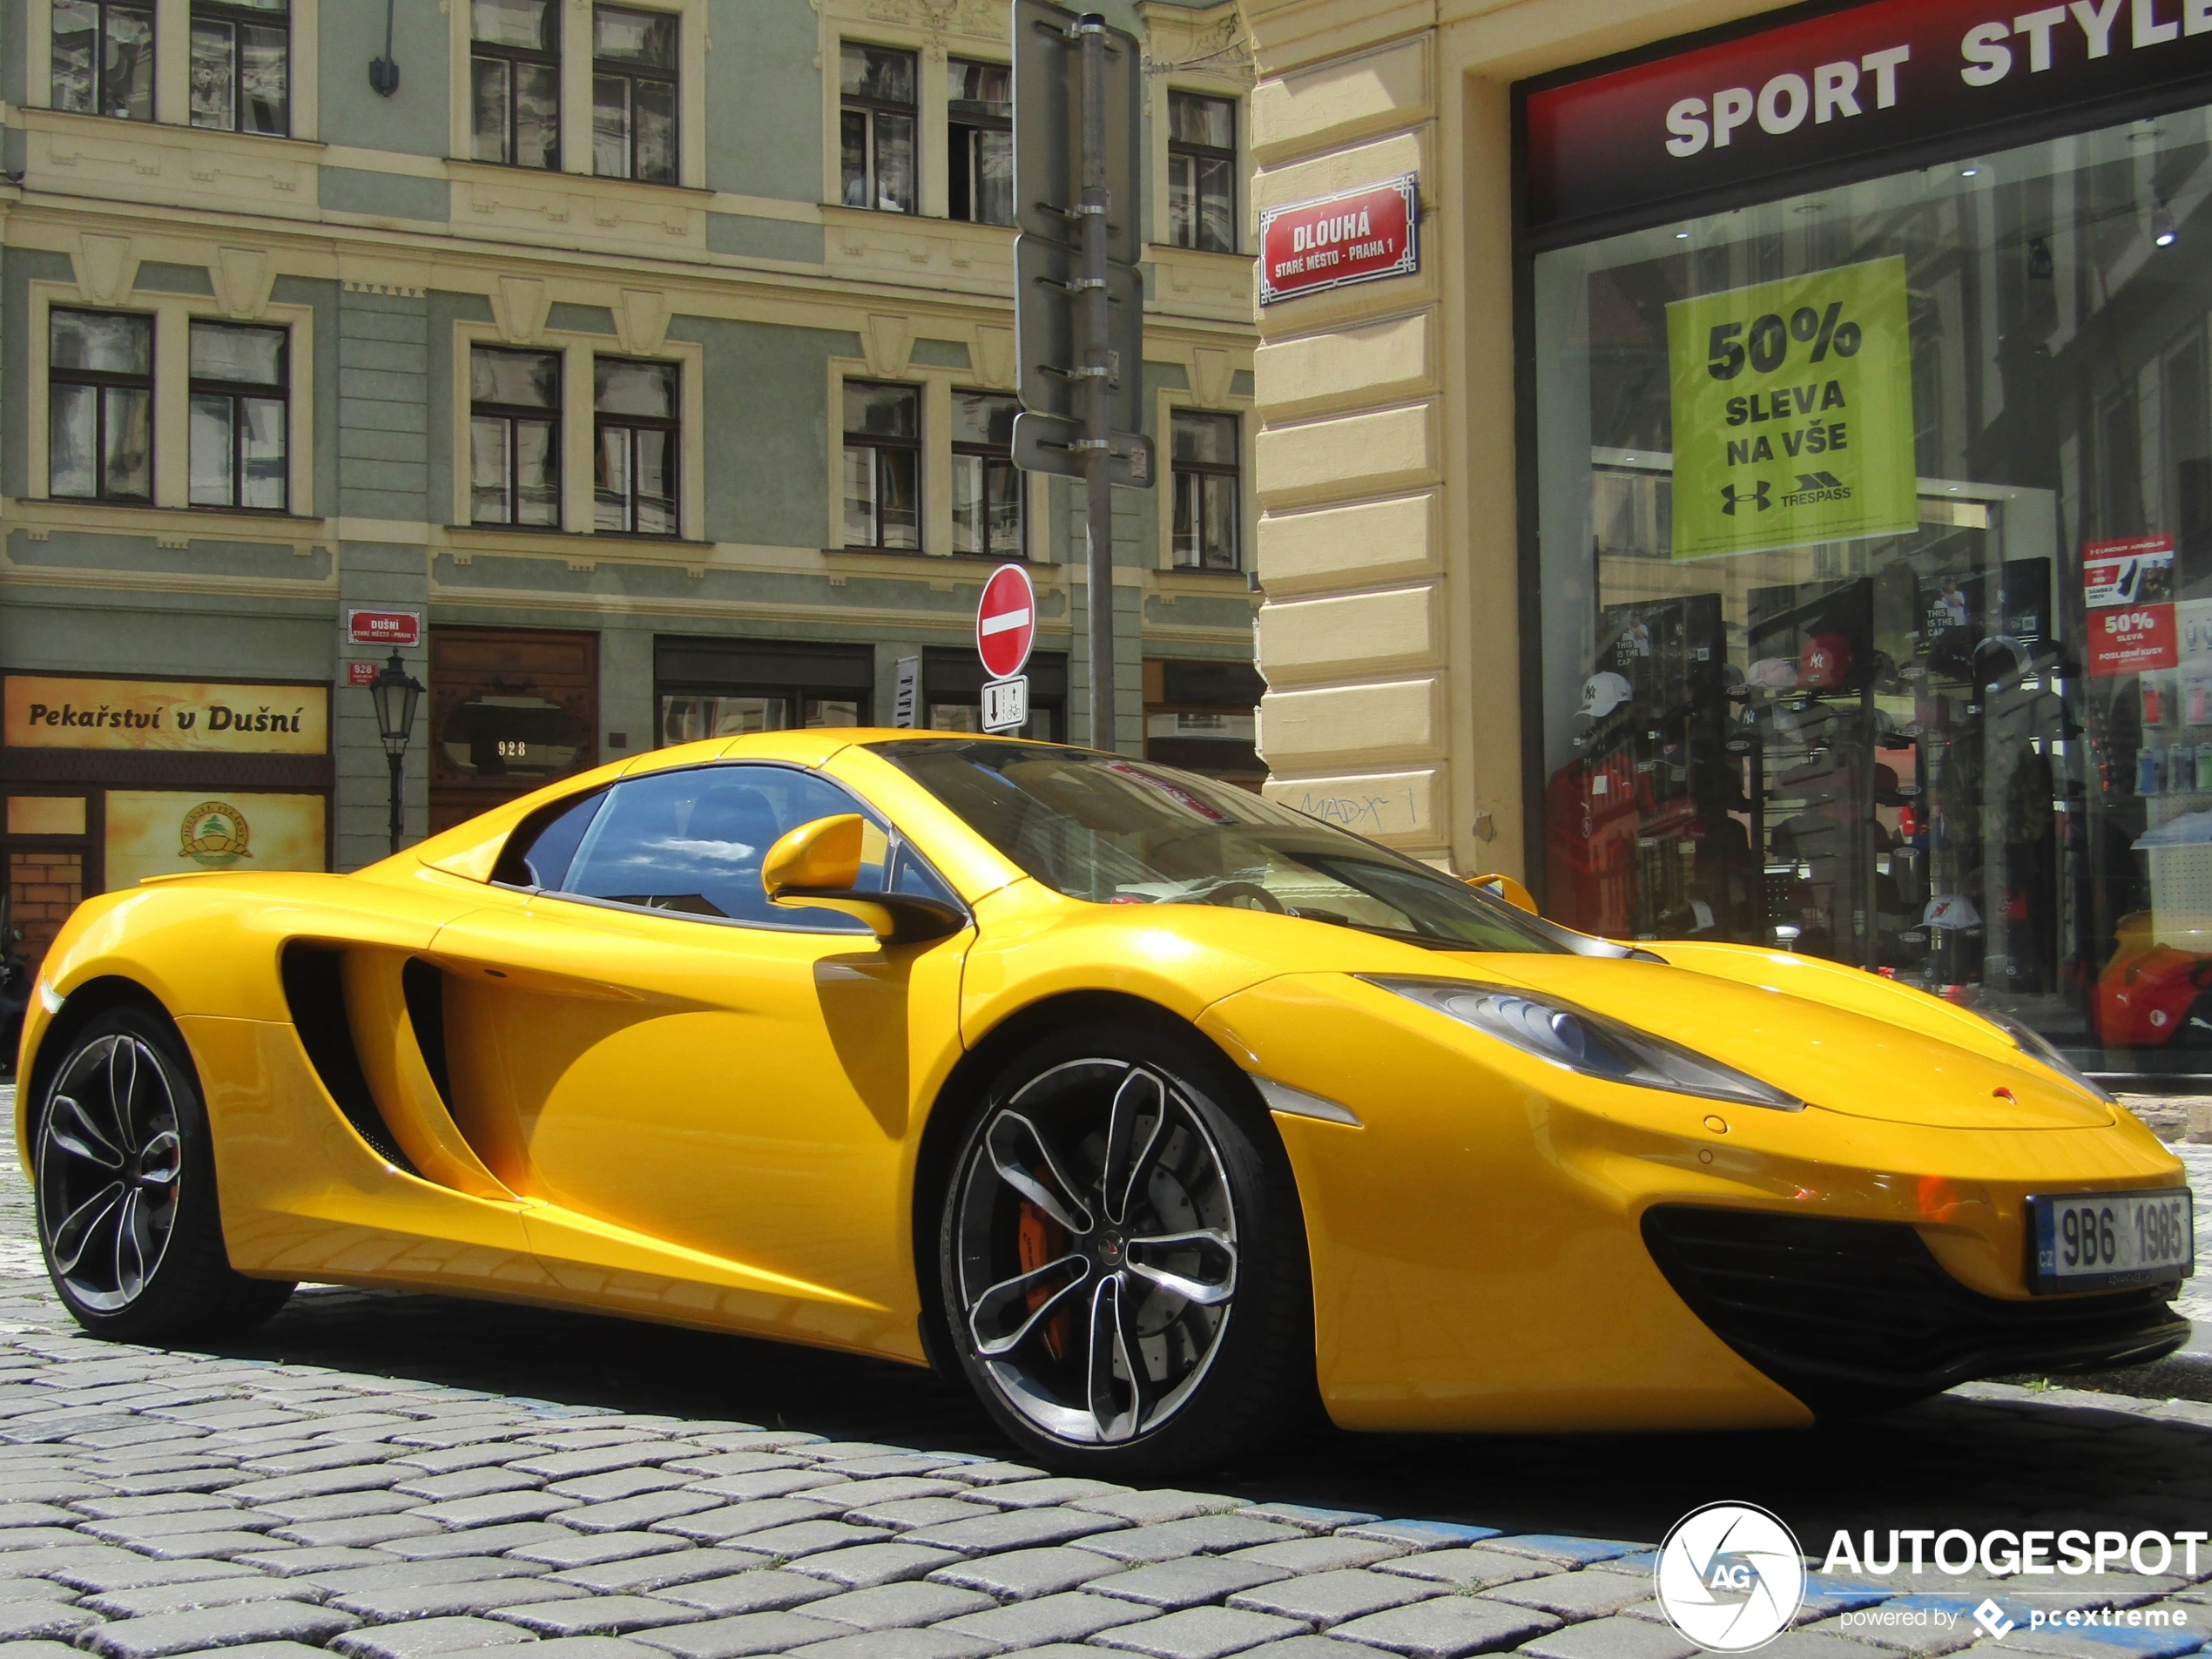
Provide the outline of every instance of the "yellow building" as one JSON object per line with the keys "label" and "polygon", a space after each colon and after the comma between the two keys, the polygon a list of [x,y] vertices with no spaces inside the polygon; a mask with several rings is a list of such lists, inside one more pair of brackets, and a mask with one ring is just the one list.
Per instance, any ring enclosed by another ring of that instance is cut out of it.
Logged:
{"label": "yellow building", "polygon": [[[2195,1075],[2211,1030],[2212,664],[2212,12],[2194,0],[2018,9],[1932,0],[1777,8],[1741,0],[1246,0],[1257,52],[1253,198],[1263,226],[1256,468],[1264,748],[1273,793],[1433,860],[1525,875],[1561,919],[1619,936],[1725,938],[1825,954],[2027,1019],[2094,1070]],[[1418,268],[1388,274],[1386,239],[1361,218],[1407,176],[1419,180]]]}

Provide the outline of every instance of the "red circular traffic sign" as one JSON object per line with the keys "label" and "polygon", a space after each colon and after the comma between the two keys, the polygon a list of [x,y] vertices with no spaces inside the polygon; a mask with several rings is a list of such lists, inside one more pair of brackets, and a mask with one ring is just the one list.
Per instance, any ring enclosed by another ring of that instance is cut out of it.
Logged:
{"label": "red circular traffic sign", "polygon": [[1018,674],[1028,658],[1034,641],[1035,603],[1033,587],[1024,567],[1011,564],[1000,567],[986,583],[978,609],[976,631],[978,651],[986,671],[995,679],[1004,679]]}

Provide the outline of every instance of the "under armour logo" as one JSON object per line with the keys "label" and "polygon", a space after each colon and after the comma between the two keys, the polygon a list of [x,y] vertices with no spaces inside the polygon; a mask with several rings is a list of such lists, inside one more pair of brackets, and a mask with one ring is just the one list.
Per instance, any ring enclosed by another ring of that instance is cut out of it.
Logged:
{"label": "under armour logo", "polygon": [[1826,470],[1814,473],[1797,475],[1797,489],[1801,492],[1826,489],[1838,489],[1842,487],[1842,481]]}
{"label": "under armour logo", "polygon": [[1753,489],[1743,490],[1732,484],[1724,486],[1722,491],[1723,514],[1734,516],[1741,504],[1748,504],[1763,512],[1771,505],[1770,499],[1770,485],[1767,481],[1760,480]]}

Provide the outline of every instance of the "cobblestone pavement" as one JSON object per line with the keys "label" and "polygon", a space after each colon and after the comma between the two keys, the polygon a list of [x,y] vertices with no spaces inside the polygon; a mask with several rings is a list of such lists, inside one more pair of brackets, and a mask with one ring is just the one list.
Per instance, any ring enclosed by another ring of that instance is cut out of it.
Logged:
{"label": "cobblestone pavement", "polygon": [[[1138,1490],[1053,1477],[1015,1463],[962,1395],[904,1368],[725,1338],[441,1298],[309,1287],[251,1341],[218,1351],[168,1352],[96,1343],[76,1332],[44,1285],[21,1173],[0,1163],[0,1659],[150,1659],[222,1648],[237,1659],[409,1659],[530,1642],[534,1659],[713,1659],[791,1651],[833,1659],[950,1659],[1020,1651],[1042,1659],[1428,1656],[1516,1650],[1536,1659],[1688,1659],[1651,1598],[1651,1547],[1685,1510],[1723,1497],[1763,1502],[1792,1524],[1817,1565],[1836,1527],[2203,1528],[2212,1524],[2212,1405],[1984,1384],[1869,1422],[1794,1433],[1584,1438],[1347,1437],[1276,1450],[1192,1489]],[[2185,1574],[2034,1580],[1813,1578],[1799,1629],[1765,1651],[1779,1659],[1868,1659],[2006,1649],[2049,1659],[2163,1659],[2196,1650],[2212,1622],[2212,1548]],[[2031,1607],[2178,1608],[2179,1628],[2028,1630]],[[1992,1595],[2025,1628],[1980,1642],[1968,1610]],[[2212,1183],[2211,1147],[2186,1149],[2201,1196]],[[1869,1625],[1885,1608],[1922,1622]]]}

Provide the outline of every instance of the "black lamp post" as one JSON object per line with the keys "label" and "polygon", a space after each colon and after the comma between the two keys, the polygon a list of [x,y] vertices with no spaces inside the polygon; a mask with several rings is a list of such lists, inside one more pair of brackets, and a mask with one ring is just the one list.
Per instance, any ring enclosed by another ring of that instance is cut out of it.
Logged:
{"label": "black lamp post", "polygon": [[389,822],[390,852],[400,853],[403,828],[402,775],[403,757],[411,735],[417,704],[424,687],[407,672],[399,652],[395,649],[388,663],[380,669],[370,687],[380,735],[387,754],[390,777]]}

